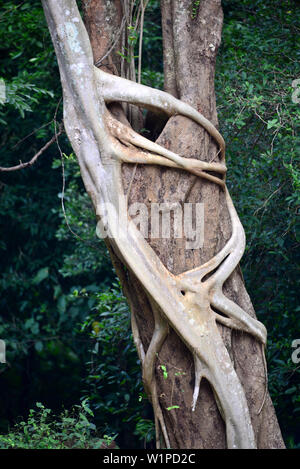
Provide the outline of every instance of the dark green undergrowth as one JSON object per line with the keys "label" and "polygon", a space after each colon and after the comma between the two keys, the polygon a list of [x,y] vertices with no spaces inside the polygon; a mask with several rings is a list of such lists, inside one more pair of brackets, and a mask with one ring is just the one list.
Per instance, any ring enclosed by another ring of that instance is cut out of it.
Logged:
{"label": "dark green undergrowth", "polygon": [[96,436],[96,428],[94,424],[91,420],[94,416],[86,401],[82,401],[81,405],[76,405],[70,410],[66,410],[58,416],[52,415],[51,409],[48,409],[40,403],[36,403],[36,409],[30,409],[28,419],[17,423],[11,431],[5,435],[0,435],[0,449],[106,449],[111,447],[116,448],[114,441],[116,435],[111,436],[105,435],[101,438]]}

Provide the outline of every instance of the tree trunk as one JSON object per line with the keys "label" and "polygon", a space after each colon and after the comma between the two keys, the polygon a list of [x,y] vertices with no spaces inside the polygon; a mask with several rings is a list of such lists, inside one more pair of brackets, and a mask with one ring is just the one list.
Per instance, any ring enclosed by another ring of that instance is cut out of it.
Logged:
{"label": "tree trunk", "polygon": [[[143,365],[143,378],[154,407],[158,443],[173,448],[218,448],[235,447],[280,448],[284,446],[272,403],[266,389],[265,359],[262,345],[258,338],[263,335],[244,285],[241,272],[238,265],[223,284],[224,295],[241,308],[251,319],[244,319],[245,328],[225,317],[221,302],[206,306],[206,301],[212,302],[213,291],[208,299],[204,294],[197,303],[190,285],[180,290],[190,308],[198,315],[204,311],[204,324],[211,328],[207,334],[208,339],[199,339],[205,352],[196,351],[193,327],[186,333],[184,321],[172,319],[172,304],[164,303],[164,295],[155,297],[155,288],[159,289],[159,282],[151,275],[144,279],[142,266],[135,269],[134,259],[126,258],[126,249],[110,238],[107,245],[131,308],[134,337]],[[187,250],[188,237],[166,239],[162,238],[149,239],[149,244],[173,279],[181,279],[180,275],[204,264],[227,247],[234,232],[233,218],[229,195],[222,184],[208,178],[218,178],[219,165],[223,164],[223,155],[217,142],[208,131],[189,118],[177,114],[169,119],[156,143],[187,159],[208,162],[211,166],[207,176],[198,177],[194,171],[143,164],[134,167],[130,164],[122,164],[122,180],[129,207],[136,203],[145,203],[150,214],[153,204],[170,203],[180,207],[187,203],[204,205],[204,237],[202,246]],[[164,49],[165,91],[194,108],[217,127],[217,117],[214,84],[215,61],[221,38],[222,12],[220,0],[203,0],[196,10],[192,9],[190,0],[161,0]],[[111,44],[108,39],[115,32],[117,23],[121,26],[122,12],[120,0],[84,0],[85,20],[90,37],[95,63],[109,51]],[[128,127],[128,122],[122,107],[111,98],[109,108],[114,116]],[[108,56],[105,71],[121,74],[122,65],[115,54]],[[80,165],[87,188],[97,208],[94,185],[90,181],[91,177],[85,177],[87,163]],[[227,267],[225,254],[222,261],[202,279],[213,279],[221,265]],[[145,248],[141,256],[155,264],[155,257]],[[201,387],[198,400],[195,389],[202,375]],[[72,143],[78,157],[80,150],[76,142]],[[166,289],[172,290],[168,279],[166,274]],[[72,142],[72,130],[69,125],[68,134]],[[220,321],[211,320],[215,313]],[[117,92],[116,101],[122,99]],[[242,430],[235,431],[241,424]],[[226,366],[231,370],[228,376]],[[230,382],[233,386],[230,394]],[[139,253],[136,249],[137,261]]]}
{"label": "tree trunk", "polygon": [[[217,126],[218,122],[217,118],[214,82],[216,57],[221,38],[223,14],[220,0],[202,1],[194,18],[191,18],[191,1],[161,0],[164,47],[165,90],[193,106]],[[176,180],[169,170],[160,188],[158,175],[153,185],[159,188],[160,193],[170,196],[170,188],[174,185],[178,199],[204,203],[205,220],[204,225],[205,231],[203,248],[196,251],[187,252],[179,246],[160,244],[161,259],[176,273],[191,269],[207,261],[223,247],[230,236],[231,228],[223,191],[213,183],[186,175],[186,182],[181,176]],[[192,360],[183,344],[178,345],[178,337],[166,341],[162,350],[161,360],[167,363],[171,361],[171,366],[191,371],[185,381],[184,395],[180,391],[184,380],[174,379],[173,397],[178,396],[180,403],[180,410],[168,414],[169,428],[175,428],[173,443],[177,448],[226,448],[224,426],[210,388],[207,382],[202,386],[197,412],[191,414],[186,398],[191,392],[190,384],[193,380]],[[284,446],[271,399],[268,394],[262,410],[258,416],[258,411],[263,400],[265,385],[264,361],[260,345],[251,335],[232,330],[219,324],[222,336],[233,362],[236,371],[245,391],[258,448],[280,448]],[[170,149],[187,157],[192,157],[211,162],[216,154],[216,147],[205,131],[185,118],[174,117],[160,137],[160,141],[164,145],[170,141]],[[252,316],[256,316],[244,283],[239,266],[224,284],[224,293]],[[164,394],[171,395],[166,388],[167,383],[160,379],[160,383]],[[179,125],[182,131],[178,132]]]}

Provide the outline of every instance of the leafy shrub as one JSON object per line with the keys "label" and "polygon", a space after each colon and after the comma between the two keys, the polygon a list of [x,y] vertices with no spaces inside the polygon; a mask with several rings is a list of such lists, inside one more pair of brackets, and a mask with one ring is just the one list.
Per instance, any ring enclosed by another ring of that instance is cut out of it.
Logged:
{"label": "leafy shrub", "polygon": [[36,409],[30,409],[28,420],[16,424],[12,431],[5,435],[0,435],[0,449],[103,449],[109,447],[116,447],[113,443],[115,436],[109,436],[105,435],[102,439],[96,436],[96,427],[90,420],[93,414],[86,401],[82,401],[81,405],[75,405],[71,411],[66,410],[57,418],[51,417],[51,410],[47,408],[41,403],[36,403]]}
{"label": "leafy shrub", "polygon": [[143,441],[144,445],[145,448],[147,444],[152,442],[155,438],[155,426],[153,420],[139,418],[137,422],[136,427],[133,434],[137,436],[139,440]]}
{"label": "leafy shrub", "polygon": [[120,283],[114,283],[110,290],[105,290],[95,295],[97,303],[82,325],[81,332],[89,335],[90,341],[90,358],[87,363],[88,369],[88,374],[85,380],[84,398],[88,398],[91,406],[95,412],[97,427],[103,432],[118,433],[120,446],[127,447],[139,446],[132,435],[139,435],[140,440],[146,439],[148,443],[153,439],[153,432],[149,431],[149,420],[146,431],[142,431],[142,423],[146,417],[152,417],[152,411],[143,392],[140,363],[132,338],[130,319],[130,314],[127,302],[121,292]]}
{"label": "leafy shrub", "polygon": [[299,383],[300,369],[291,359],[293,340],[298,338],[299,322],[299,290],[297,286],[299,274],[299,189],[300,185],[299,134],[299,103],[292,102],[293,82],[299,75],[295,58],[298,53],[295,49],[297,38],[296,29],[300,19],[300,8],[292,1],[279,2],[260,0],[224,0],[225,17],[221,47],[218,55],[216,71],[216,89],[220,127],[227,146],[228,186],[245,229],[247,241],[246,251],[241,263],[247,288],[259,319],[264,323],[268,331],[267,355],[269,375],[269,388],[286,444],[293,447],[300,442],[300,414],[299,401],[300,387]]}

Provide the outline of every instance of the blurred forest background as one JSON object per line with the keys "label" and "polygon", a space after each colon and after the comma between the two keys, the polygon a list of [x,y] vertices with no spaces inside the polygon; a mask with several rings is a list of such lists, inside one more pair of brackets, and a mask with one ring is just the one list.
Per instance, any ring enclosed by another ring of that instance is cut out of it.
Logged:
{"label": "blurred forest background", "polygon": [[[129,312],[104,245],[95,235],[95,220],[89,199],[84,190],[76,161],[64,133],[59,139],[62,157],[56,144],[51,145],[33,166],[16,172],[0,172],[0,337],[7,343],[7,364],[0,364],[0,435],[13,431],[13,425],[25,419],[18,431],[22,431],[24,448],[28,445],[34,428],[50,428],[45,420],[49,417],[56,432],[86,431],[85,447],[93,435],[105,436],[106,442],[114,439],[121,448],[153,447],[153,428],[151,408],[143,391],[139,363],[131,336]],[[299,66],[300,44],[300,5],[298,1],[282,0],[223,0],[224,18],[223,37],[216,68],[216,90],[220,130],[227,144],[228,186],[246,232],[247,246],[242,262],[244,278],[259,319],[268,329],[267,355],[269,374],[269,387],[286,444],[291,448],[300,447],[300,366],[292,361],[292,340],[300,338],[297,278],[299,274],[299,212],[300,208],[299,137],[296,132],[299,125],[300,96],[292,82],[300,76]],[[51,138],[62,117],[61,87],[55,55],[39,0],[0,0],[0,76],[6,83],[7,101],[0,105],[0,166],[10,166],[27,161]],[[144,33],[142,83],[158,88],[163,88],[162,49],[159,0],[150,0],[146,13]],[[191,0],[191,16],[198,3]],[[48,440],[46,447],[56,446]]]}

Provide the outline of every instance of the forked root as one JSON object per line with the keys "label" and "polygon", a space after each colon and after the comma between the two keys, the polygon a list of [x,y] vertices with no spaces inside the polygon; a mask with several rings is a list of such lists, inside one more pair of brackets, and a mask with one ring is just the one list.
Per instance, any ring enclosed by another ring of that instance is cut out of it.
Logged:
{"label": "forked root", "polygon": [[155,373],[155,362],[158,354],[167,336],[169,328],[167,323],[160,314],[156,304],[150,299],[151,304],[154,317],[154,330],[150,344],[145,356],[142,368],[144,386],[151,399],[155,418],[156,438],[157,445],[160,445],[160,438],[159,423],[165,442],[167,448],[170,448],[170,443],[166,426],[164,420],[157,393]]}
{"label": "forked root", "polygon": [[[222,287],[237,266],[245,250],[245,238],[243,229],[225,185],[225,142],[217,129],[202,115],[190,106],[161,91],[152,89],[103,72],[94,67],[92,51],[88,35],[74,0],[43,0],[43,5],[59,64],[64,98],[64,123],[70,141],[78,159],[85,186],[92,199],[100,223],[107,228],[110,238],[110,242],[119,258],[133,273],[144,289],[151,303],[155,322],[154,332],[148,350],[144,351],[134,314],[132,318],[132,331],[142,364],[144,385],[152,400],[155,417],[158,447],[160,431],[164,437],[166,448],[171,447],[157,392],[155,374],[155,360],[167,335],[170,325],[193,354],[195,363],[195,383],[192,408],[195,412],[202,376],[206,377],[213,388],[220,411],[226,424],[227,448],[256,448],[254,435],[245,394],[220,335],[216,322],[250,333],[264,345],[266,341],[266,331],[262,324],[248,315],[246,311],[224,296]],[[115,214],[121,209],[126,212],[127,202],[122,183],[122,162],[161,165],[186,170],[223,187],[232,225],[232,235],[222,250],[202,266],[177,276],[172,275],[163,264],[135,226],[120,227],[121,237],[115,226]],[[148,140],[122,125],[108,114],[106,104],[119,101],[162,111],[169,116],[180,115],[190,118],[204,128],[219,146],[213,161],[220,155],[220,162],[206,162],[184,158]],[[227,314],[225,319],[212,310],[213,305],[218,311]],[[114,208],[108,208],[105,222],[101,210],[106,206]],[[186,293],[183,298],[181,292],[183,283]],[[220,174],[220,178],[206,171]],[[207,273],[212,275],[205,281]]]}
{"label": "forked root", "polygon": [[194,355],[194,363],[195,379],[193,397],[192,406],[192,410],[194,413],[196,406],[200,390],[200,387],[201,381],[203,377],[203,368],[202,364],[197,355]]}
{"label": "forked root", "polygon": [[[186,159],[147,139],[137,133],[133,130],[117,120],[107,112],[106,119],[106,123],[110,132],[117,140],[114,144],[115,155],[121,162],[126,163],[154,164],[186,170],[193,174],[215,183],[225,188],[225,176],[227,169],[224,163],[209,163],[194,159]],[[204,171],[210,171],[222,174],[222,179],[207,173]]]}

